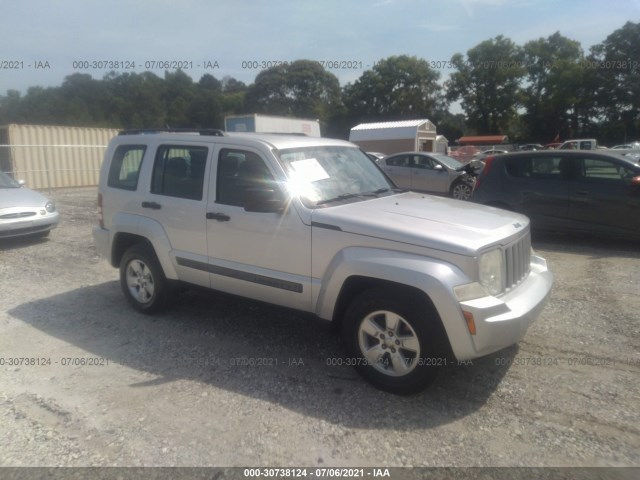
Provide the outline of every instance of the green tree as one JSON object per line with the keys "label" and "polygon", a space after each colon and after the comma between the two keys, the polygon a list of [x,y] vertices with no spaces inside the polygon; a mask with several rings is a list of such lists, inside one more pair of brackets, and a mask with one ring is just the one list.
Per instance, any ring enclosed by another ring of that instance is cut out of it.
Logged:
{"label": "green tree", "polygon": [[523,46],[524,60],[527,69],[526,84],[522,91],[523,104],[526,111],[523,117],[524,127],[528,138],[532,141],[550,142],[557,136],[566,139],[581,129],[581,115],[587,103],[593,103],[593,97],[585,89],[583,64],[584,58],[582,49],[579,43],[556,32],[547,38],[542,38],[528,42]]}
{"label": "green tree", "polygon": [[245,93],[247,91],[247,87],[245,83],[234,78],[230,76],[224,76],[221,82],[222,90],[225,94]]}
{"label": "green tree", "polygon": [[602,43],[592,47],[591,54],[585,63],[585,74],[590,87],[595,91],[595,103],[599,114],[608,128],[607,133],[611,142],[623,142],[632,141],[640,138],[640,61],[637,56],[640,49],[640,23],[627,22],[624,26],[611,33]]}
{"label": "green tree", "polygon": [[[17,111],[17,118],[11,121],[20,122],[42,124],[65,124],[66,115],[68,111],[66,103],[60,94],[59,88],[45,88],[37,86],[28,88],[26,95],[21,98]],[[61,120],[56,123],[59,118]]]}
{"label": "green tree", "polygon": [[151,72],[138,73],[109,74],[104,79],[110,100],[110,108],[108,117],[117,127],[132,128],[151,128],[164,127],[167,123],[167,109],[164,94],[164,80]]}
{"label": "green tree", "polygon": [[510,134],[511,124],[515,118],[519,104],[519,85],[525,71],[522,65],[522,50],[510,40],[500,35],[492,39],[482,42],[468,51],[466,57],[459,53],[452,57],[451,62],[456,70],[445,84],[449,101],[461,101],[462,108],[467,116],[467,125],[479,134]]}
{"label": "green tree", "polygon": [[158,128],[168,126],[194,128],[222,128],[224,113],[239,113],[244,103],[244,96],[247,89],[245,84],[227,76],[224,83],[207,73],[196,83],[182,71],[165,72],[165,78],[161,78],[151,72],[135,73],[123,73],[109,72],[100,80],[93,79],[90,75],[77,73],[67,76],[60,87],[30,87],[24,96],[12,89],[4,96],[0,96],[0,124],[19,123],[112,127],[119,128]]}
{"label": "green tree", "polygon": [[465,117],[462,113],[453,114],[445,110],[437,112],[433,119],[433,120],[437,127],[437,131],[438,135],[443,135],[451,144],[464,135],[466,129],[465,126]]}
{"label": "green tree", "polygon": [[223,94],[221,100],[221,108],[224,116],[234,114],[245,113],[245,99],[248,88],[245,83],[230,76],[224,76],[221,81]]}
{"label": "green tree", "polygon": [[166,71],[163,84],[165,108],[167,113],[166,120],[168,126],[176,128],[189,128],[194,127],[193,122],[189,115],[189,110],[197,96],[196,88],[194,84],[193,79],[180,69],[174,72]]}
{"label": "green tree", "polygon": [[3,125],[11,123],[22,123],[21,106],[22,100],[20,91],[11,89],[7,91],[6,96],[0,96],[0,125]]}
{"label": "green tree", "polygon": [[306,60],[298,60],[291,63],[276,66],[262,71],[257,75],[253,84],[249,86],[245,99],[245,110],[260,113],[318,119],[325,123],[341,108],[340,86],[337,77],[324,69],[318,62]]}
{"label": "green tree", "polygon": [[196,86],[194,95],[189,106],[188,113],[188,122],[192,127],[203,128],[223,128],[223,114],[221,105],[223,96],[222,91],[222,83],[210,74],[205,74],[200,79]]}
{"label": "green tree", "polygon": [[94,79],[88,74],[75,73],[66,77],[65,78],[60,88],[56,90],[53,96],[60,95],[64,101],[64,108],[57,113],[62,117],[57,123],[68,125],[104,126],[105,111],[109,109],[109,101],[104,82]]}
{"label": "green tree", "polygon": [[441,86],[437,83],[440,75],[438,71],[431,69],[427,62],[414,56],[393,56],[380,61],[371,69],[364,72],[358,80],[345,86],[343,90],[343,101],[354,123],[365,121],[374,121],[425,118],[433,120],[437,110],[443,108],[445,104]]}

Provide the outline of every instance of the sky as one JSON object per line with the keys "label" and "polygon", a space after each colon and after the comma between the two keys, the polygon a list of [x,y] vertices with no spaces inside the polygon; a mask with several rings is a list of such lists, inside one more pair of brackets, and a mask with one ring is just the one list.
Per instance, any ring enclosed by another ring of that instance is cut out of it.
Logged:
{"label": "sky", "polygon": [[640,0],[341,0],[109,0],[0,0],[0,96],[12,89],[24,93],[32,86],[60,86],[67,75],[84,72],[99,80],[112,69],[118,73],[152,71],[162,77],[165,70],[179,66],[195,80],[208,73],[219,79],[229,75],[250,85],[262,67],[302,59],[324,62],[325,68],[337,76],[342,86],[355,80],[378,61],[393,55],[414,55],[433,63],[444,79],[451,71],[441,67],[456,53],[464,53],[483,41],[502,35],[519,45],[557,32],[579,42],[586,52],[628,21],[640,22]]}

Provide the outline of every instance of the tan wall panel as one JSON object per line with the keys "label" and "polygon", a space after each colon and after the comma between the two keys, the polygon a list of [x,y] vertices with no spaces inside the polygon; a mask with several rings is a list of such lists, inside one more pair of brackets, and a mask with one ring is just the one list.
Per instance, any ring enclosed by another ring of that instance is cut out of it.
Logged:
{"label": "tan wall panel", "polygon": [[13,124],[8,126],[8,137],[11,150],[12,165],[15,178],[24,179],[30,188],[53,188],[97,185],[100,167],[106,147],[110,139],[117,134],[118,130],[112,129],[31,125],[17,125]]}

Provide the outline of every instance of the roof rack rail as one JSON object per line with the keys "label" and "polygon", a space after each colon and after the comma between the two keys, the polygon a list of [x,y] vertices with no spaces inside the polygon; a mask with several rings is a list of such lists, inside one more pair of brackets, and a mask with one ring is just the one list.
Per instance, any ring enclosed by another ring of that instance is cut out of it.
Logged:
{"label": "roof rack rail", "polygon": [[127,129],[119,131],[118,135],[152,134],[161,133],[180,133],[195,134],[203,136],[225,136],[224,130],[216,129],[200,129],[178,128],[155,128],[151,129]]}
{"label": "roof rack rail", "polygon": [[302,132],[264,132],[265,134],[274,135],[284,135],[303,136],[308,136],[306,133]]}

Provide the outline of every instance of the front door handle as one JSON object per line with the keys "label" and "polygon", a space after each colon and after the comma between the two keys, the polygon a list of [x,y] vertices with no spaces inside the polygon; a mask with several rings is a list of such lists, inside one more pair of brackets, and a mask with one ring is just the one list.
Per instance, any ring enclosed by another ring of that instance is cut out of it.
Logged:
{"label": "front door handle", "polygon": [[207,212],[206,217],[208,219],[214,219],[220,222],[223,221],[229,221],[230,217],[227,215],[223,213],[211,212]]}
{"label": "front door handle", "polygon": [[161,209],[161,205],[155,202],[143,201],[141,205],[142,205],[143,208],[147,208],[155,210]]}

